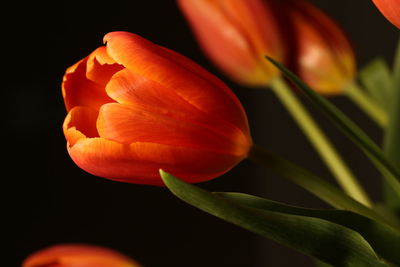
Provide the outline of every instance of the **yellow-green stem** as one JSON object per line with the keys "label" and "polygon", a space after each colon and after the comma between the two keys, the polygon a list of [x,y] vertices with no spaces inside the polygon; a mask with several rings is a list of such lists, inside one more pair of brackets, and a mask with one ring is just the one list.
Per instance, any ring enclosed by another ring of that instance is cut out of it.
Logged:
{"label": "yellow-green stem", "polygon": [[350,82],[344,90],[345,95],[348,97],[362,110],[374,121],[382,128],[386,128],[388,125],[388,115],[384,109],[373,99],[367,95],[367,93],[358,86],[355,82]]}
{"label": "yellow-green stem", "polygon": [[296,96],[292,90],[281,78],[278,78],[273,81],[271,85],[273,91],[297,123],[321,157],[339,184],[347,194],[366,206],[371,207],[372,205],[371,201],[366,193],[358,182],[357,180],[323,132]]}

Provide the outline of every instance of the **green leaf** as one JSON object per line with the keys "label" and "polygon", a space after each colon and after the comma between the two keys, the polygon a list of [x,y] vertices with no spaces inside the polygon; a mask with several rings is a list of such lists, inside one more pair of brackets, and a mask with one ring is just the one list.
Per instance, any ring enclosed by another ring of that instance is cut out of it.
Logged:
{"label": "green leaf", "polygon": [[310,192],[332,206],[338,209],[346,209],[385,223],[389,223],[373,210],[363,205],[333,185],[306,169],[284,158],[274,154],[257,145],[253,145],[248,157],[249,159],[259,163],[272,170],[276,173],[298,185]]}
{"label": "green leaf", "polygon": [[391,105],[392,107],[393,97],[393,78],[389,67],[383,58],[379,57],[370,62],[370,63],[360,70],[359,77],[366,90],[367,90],[370,96],[372,96],[379,105],[388,112]]}
{"label": "green leaf", "polygon": [[202,210],[227,221],[287,246],[322,261],[335,266],[358,266],[369,267],[388,266],[378,258],[372,248],[360,234],[343,226],[322,219],[288,214],[278,212],[262,210],[240,205],[216,195],[184,182],[163,171],[160,171],[161,177],[168,188],[178,197],[190,204]]}
{"label": "green leaf", "polygon": [[242,205],[254,208],[261,209],[295,215],[319,218],[344,226],[360,233],[369,243],[378,254],[384,258],[396,264],[400,265],[400,232],[397,230],[389,226],[352,212],[341,210],[333,210],[313,209],[303,208],[292,206],[250,195],[239,193],[227,193],[224,192],[216,194],[219,196]]}
{"label": "green leaf", "polygon": [[[400,39],[399,39],[397,47],[396,55],[394,60],[393,75],[393,82],[392,97],[393,101],[388,103],[392,104],[390,107],[389,118],[389,124],[385,131],[384,140],[384,149],[386,154],[391,161],[396,165],[400,165],[400,98]],[[392,208],[396,212],[400,215],[400,201],[399,196],[393,188],[391,184],[388,182],[384,184],[383,188],[384,194],[384,199],[388,206]]]}
{"label": "green leaf", "polygon": [[365,132],[361,129],[348,117],[331,103],[308,86],[302,80],[279,63],[268,57],[268,60],[284,73],[284,75],[292,81],[312,102],[314,104],[329,117],[338,128],[345,134],[369,157],[371,161],[384,176],[387,180],[387,181],[397,194],[400,196],[400,172],[388,159],[380,147],[374,143]]}

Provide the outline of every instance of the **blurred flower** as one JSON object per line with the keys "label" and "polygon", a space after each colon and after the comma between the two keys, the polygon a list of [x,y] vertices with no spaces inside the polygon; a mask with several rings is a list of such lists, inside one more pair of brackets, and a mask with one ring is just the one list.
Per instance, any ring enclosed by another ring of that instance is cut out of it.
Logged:
{"label": "blurred flower", "polygon": [[400,2],[397,0],[373,0],[373,1],[378,8],[385,17],[393,24],[398,28],[400,28]]}
{"label": "blurred flower", "polygon": [[184,56],[130,33],[124,32],[111,32],[104,37],[105,46],[98,48],[87,57],[67,69],[62,85],[65,104],[68,112],[63,127],[69,153],[74,162],[83,169],[95,175],[125,182],[158,185],[163,185],[158,170],[161,168],[192,183],[212,179],[225,173],[246,157],[252,144],[245,112],[240,102],[230,89],[220,80]]}
{"label": "blurred flower", "polygon": [[34,253],[31,255],[23,262],[22,267],[95,267],[140,267],[140,265],[133,260],[117,252],[110,249],[96,246],[76,244],[76,245],[68,244],[70,245],[58,245],[47,248]]}
{"label": "blurred flower", "polygon": [[269,85],[272,79],[279,73],[271,64],[266,61],[265,56],[270,56],[279,61],[283,61],[284,55],[284,48],[282,44],[278,27],[273,11],[269,5],[268,1],[258,0],[248,0],[244,1],[230,0],[178,0],[179,6],[190,23],[197,38],[201,46],[205,52],[218,67],[230,77],[238,83],[248,86],[261,87]]}
{"label": "blurred flower", "polygon": [[335,22],[320,10],[307,1],[303,0],[276,0],[280,12],[282,21],[281,26],[286,28],[285,32],[286,36],[286,42],[291,44],[291,59],[294,68],[300,77],[314,89],[320,93],[329,95],[342,93],[346,86],[353,80],[356,70],[355,57],[354,52],[347,38],[343,32]]}

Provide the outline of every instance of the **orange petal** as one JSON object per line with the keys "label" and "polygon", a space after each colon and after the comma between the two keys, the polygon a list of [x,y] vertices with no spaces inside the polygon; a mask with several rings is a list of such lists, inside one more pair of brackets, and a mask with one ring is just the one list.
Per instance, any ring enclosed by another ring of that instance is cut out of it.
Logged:
{"label": "orange petal", "polygon": [[76,244],[76,245],[71,244],[69,245],[59,245],[50,247],[35,253],[28,257],[23,263],[22,267],[72,267],[76,266],[85,267],[139,267],[139,265],[131,259],[113,250],[97,246],[81,245]]}
{"label": "orange petal", "polygon": [[385,17],[393,24],[398,28],[400,28],[400,9],[398,0],[373,0],[373,1],[378,8]]}
{"label": "orange petal", "polygon": [[74,146],[68,148],[69,154],[76,164],[86,171],[94,175],[114,180],[131,183],[154,185],[164,185],[159,175],[160,168],[181,178],[187,182],[193,183],[205,181],[219,176],[228,171],[244,158],[243,157],[208,151],[183,147],[170,146],[159,144],[138,142],[128,145],[121,144],[101,138],[90,138],[77,141]]}
{"label": "orange petal", "polygon": [[196,72],[208,72],[200,67],[196,67],[195,73],[192,66],[190,69],[188,66],[196,63],[188,63],[189,59],[183,60],[182,57],[176,57],[176,61],[170,59],[175,57],[166,50],[136,35],[125,32],[113,32],[106,35],[104,39],[107,43],[107,53],[119,63],[123,65],[131,71],[163,85],[171,90],[175,91],[188,102],[202,111],[232,123],[245,131],[248,129],[247,120],[243,109],[238,100],[232,101],[235,96],[225,87],[215,86],[215,78],[211,81],[205,78],[209,74],[200,75]]}
{"label": "orange petal", "polygon": [[354,77],[356,69],[354,52],[346,36],[334,21],[316,7],[305,1],[289,1],[287,7],[295,28],[297,38],[299,59],[298,60],[299,75],[313,88],[323,94],[338,94],[342,93],[344,88]]}
{"label": "orange petal", "polygon": [[252,86],[265,86],[269,84],[271,79],[279,73],[263,58],[267,55],[271,56],[276,59],[282,61],[283,57],[283,50],[274,16],[268,8],[266,1],[253,0],[245,1],[225,0],[227,1],[203,0],[196,1],[186,0],[177,1],[192,27],[201,46],[212,60],[229,76],[241,84]]}
{"label": "orange petal", "polygon": [[107,54],[105,45],[97,49],[88,57],[87,64],[87,71],[86,75],[88,79],[94,82],[103,88],[104,88],[112,76],[114,74],[120,70],[124,68],[124,67],[117,63]]}
{"label": "orange petal", "polygon": [[174,91],[167,88],[158,83],[137,74],[130,72],[127,68],[117,73],[116,73],[107,85],[106,89],[109,96],[118,102],[124,104],[137,106],[141,107],[147,111],[166,116],[195,125],[230,140],[240,146],[249,147],[251,142],[248,132],[243,132],[241,129],[234,125],[203,112],[199,110],[180,96]]}
{"label": "orange petal", "polygon": [[86,76],[86,67],[88,58],[85,58],[72,66],[68,68],[63,78],[62,87],[64,99],[67,111],[71,110],[74,106],[84,106],[93,108],[98,109],[102,104],[112,102],[114,101],[106,94],[104,86],[102,86],[90,80]]}
{"label": "orange petal", "polygon": [[68,142],[68,146],[72,146],[80,139],[88,137],[98,137],[99,135],[96,128],[96,122],[98,115],[98,111],[94,109],[87,107],[75,107],[70,110],[64,121],[63,128],[64,134]]}
{"label": "orange petal", "polygon": [[130,105],[112,103],[101,106],[97,123],[97,128],[101,137],[110,140],[125,144],[130,144],[134,142],[148,142],[176,146],[181,146],[204,150],[241,156],[247,155],[249,146],[244,146],[200,126],[186,121],[175,119],[165,115],[147,111],[141,107],[137,107]]}

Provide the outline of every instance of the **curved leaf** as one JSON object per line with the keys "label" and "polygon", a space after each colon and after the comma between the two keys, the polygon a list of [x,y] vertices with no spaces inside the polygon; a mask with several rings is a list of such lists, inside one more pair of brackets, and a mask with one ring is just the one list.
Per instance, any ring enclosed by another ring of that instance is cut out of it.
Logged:
{"label": "curved leaf", "polygon": [[354,230],[361,234],[369,243],[379,255],[388,260],[399,265],[400,265],[400,232],[397,230],[385,224],[375,221],[371,219],[349,211],[340,210],[316,209],[311,209],[292,206],[262,198],[240,193],[228,193],[222,192],[216,194],[228,200],[233,201],[239,204],[254,208],[296,215],[319,218],[335,223],[339,224]]}
{"label": "curved leaf", "polygon": [[322,219],[262,210],[240,205],[216,195],[184,182],[163,171],[160,171],[161,177],[168,188],[178,197],[190,204],[204,211],[265,237],[297,250],[307,255],[314,257],[319,260],[335,266],[359,266],[370,267],[388,266],[378,258],[372,248],[360,234],[343,226]]}

